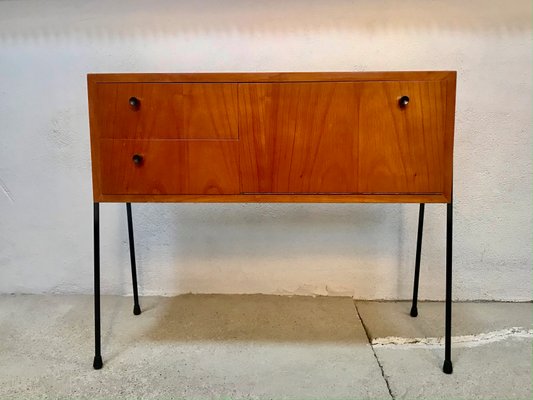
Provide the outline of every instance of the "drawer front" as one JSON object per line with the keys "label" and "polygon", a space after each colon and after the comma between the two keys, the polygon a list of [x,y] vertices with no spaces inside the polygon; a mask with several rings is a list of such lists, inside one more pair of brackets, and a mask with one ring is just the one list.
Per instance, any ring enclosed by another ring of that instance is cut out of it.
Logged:
{"label": "drawer front", "polygon": [[[330,193],[349,194],[442,193],[444,189],[446,84],[439,81],[377,81],[373,82],[316,82],[310,83],[240,84],[239,89],[239,117],[241,174],[243,193]],[[399,104],[402,97],[407,103]]]}
{"label": "drawer front", "polygon": [[98,83],[95,90],[96,96],[94,100],[97,121],[101,138],[130,139],[238,139],[238,90],[236,84],[224,83]]}
{"label": "drawer front", "polygon": [[172,140],[130,140],[104,139],[100,142],[100,178],[102,194],[159,194],[163,195],[168,194],[239,194],[238,150],[236,141],[194,141]]}
{"label": "drawer front", "polygon": [[[442,193],[444,188],[444,171],[446,92],[445,83],[438,81],[399,81],[395,82],[367,82],[358,84],[357,89],[359,101],[358,113],[359,159],[358,177],[359,193]],[[409,103],[399,104],[402,97]]]}
{"label": "drawer front", "polygon": [[357,157],[358,153],[357,122],[357,100],[353,82],[307,82],[305,83],[259,83],[241,84],[239,88],[239,117],[242,189],[244,193],[357,193]]}

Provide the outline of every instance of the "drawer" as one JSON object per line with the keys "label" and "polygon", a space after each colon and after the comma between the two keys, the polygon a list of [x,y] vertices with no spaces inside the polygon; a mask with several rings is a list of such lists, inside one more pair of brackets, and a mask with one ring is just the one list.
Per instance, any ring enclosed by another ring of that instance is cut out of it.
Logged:
{"label": "drawer", "polygon": [[[358,179],[359,191],[363,193],[441,193],[444,188],[445,142],[446,90],[446,83],[439,81],[398,81],[394,82],[367,82],[358,84],[357,90],[359,99],[358,118],[358,154]],[[399,103],[402,98],[408,101],[404,106]]]}
{"label": "drawer", "polygon": [[100,177],[101,189],[103,194],[213,194],[238,194],[240,187],[238,165],[238,154],[237,141],[208,141],[103,139],[100,143]]}
{"label": "drawer", "polygon": [[225,83],[120,83],[96,83],[94,104],[96,119],[101,138],[130,139],[238,139],[238,84]]}

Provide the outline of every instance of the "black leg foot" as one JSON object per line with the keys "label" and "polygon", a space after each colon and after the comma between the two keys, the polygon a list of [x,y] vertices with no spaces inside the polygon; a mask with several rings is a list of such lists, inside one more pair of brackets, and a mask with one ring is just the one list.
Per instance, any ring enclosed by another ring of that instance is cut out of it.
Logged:
{"label": "black leg foot", "polygon": [[134,307],[133,311],[134,315],[140,315],[141,313],[141,309],[139,304],[135,304],[137,305],[134,305]]}
{"label": "black leg foot", "polygon": [[93,369],[101,369],[103,365],[101,354],[101,336],[100,313],[100,251],[99,228],[99,203],[94,203],[94,305],[95,327],[95,356],[93,362]]}
{"label": "black leg foot", "polygon": [[443,366],[443,372],[447,374],[452,374],[453,372],[453,366],[451,361],[449,360],[445,360]]}
{"label": "black leg foot", "polygon": [[453,226],[452,207],[452,203],[447,203],[447,224],[446,247],[446,285],[445,308],[445,354],[443,368],[443,372],[450,375],[453,371],[451,359],[451,339],[452,331],[451,333],[452,313],[452,243],[453,239],[452,230]]}
{"label": "black leg foot", "polygon": [[417,317],[418,315],[418,311],[416,306],[414,306],[411,308],[410,315],[412,317]]}
{"label": "black leg foot", "polygon": [[102,358],[101,356],[95,356],[94,359],[93,364],[93,368],[97,370],[102,368],[103,367],[103,363]]}

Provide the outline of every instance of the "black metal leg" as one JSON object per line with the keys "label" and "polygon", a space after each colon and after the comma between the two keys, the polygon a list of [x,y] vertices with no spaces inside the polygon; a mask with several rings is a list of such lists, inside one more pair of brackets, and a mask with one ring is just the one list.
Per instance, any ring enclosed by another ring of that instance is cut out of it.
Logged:
{"label": "black metal leg", "polygon": [[126,203],[127,213],[128,228],[129,244],[131,265],[132,279],[133,289],[134,303],[134,307],[133,311],[134,315],[138,315],[142,312],[139,303],[138,295],[137,278],[136,269],[135,250],[134,246],[133,225],[132,216],[131,203]]}
{"label": "black metal leg", "polygon": [[452,204],[451,202],[447,204],[447,223],[446,246],[446,288],[445,311],[445,358],[443,366],[443,372],[450,374],[453,372],[453,367],[451,359],[451,329],[452,307],[452,261],[453,221]]}
{"label": "black metal leg", "polygon": [[420,203],[419,216],[416,253],[415,264],[415,269],[414,282],[412,303],[412,307],[410,313],[411,317],[417,317],[418,313],[417,306],[418,291],[420,270],[421,252],[423,232],[424,215],[425,207],[425,203]]}
{"label": "black metal leg", "polygon": [[94,303],[95,325],[95,354],[93,364],[93,369],[101,369],[103,365],[101,354],[101,340],[100,317],[100,252],[99,229],[99,203],[94,203]]}

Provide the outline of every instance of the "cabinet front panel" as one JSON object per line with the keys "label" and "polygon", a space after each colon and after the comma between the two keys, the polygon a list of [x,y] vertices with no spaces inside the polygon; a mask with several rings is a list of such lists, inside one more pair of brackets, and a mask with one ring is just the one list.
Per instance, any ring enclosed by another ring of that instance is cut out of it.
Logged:
{"label": "cabinet front panel", "polygon": [[[435,81],[417,82],[402,81],[398,82],[370,82],[358,84],[359,100],[358,132],[359,130],[359,162],[358,175],[359,189],[361,193],[442,193],[444,188],[444,148],[446,97],[446,89],[445,82]],[[404,96],[408,96],[408,104],[401,106],[398,101]]]}
{"label": "cabinet front panel", "polygon": [[96,108],[96,116],[101,138],[148,139],[238,139],[238,93],[237,84],[225,83],[210,84],[206,83],[97,83],[96,88],[96,98],[93,100]]}
{"label": "cabinet front panel", "polygon": [[240,159],[242,192],[247,193],[354,193],[358,192],[357,175],[358,162],[357,113],[358,102],[353,82],[314,82],[312,83],[255,83],[239,84],[239,109]]}
{"label": "cabinet front panel", "polygon": [[100,178],[102,194],[141,194],[145,195],[152,194],[168,195],[173,194],[239,194],[238,141],[193,141],[171,140],[129,140],[103,139],[100,143],[100,160],[101,174]]}
{"label": "cabinet front panel", "polygon": [[[89,75],[89,103],[93,168],[94,200],[157,198],[198,201],[205,199],[256,201],[342,199],[337,201],[376,201],[394,196],[404,200],[451,201],[452,190],[453,148],[456,74],[452,72],[407,72],[403,73],[287,74],[189,74]],[[405,96],[409,100],[400,105],[399,100]]]}

